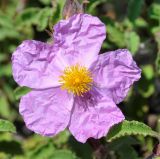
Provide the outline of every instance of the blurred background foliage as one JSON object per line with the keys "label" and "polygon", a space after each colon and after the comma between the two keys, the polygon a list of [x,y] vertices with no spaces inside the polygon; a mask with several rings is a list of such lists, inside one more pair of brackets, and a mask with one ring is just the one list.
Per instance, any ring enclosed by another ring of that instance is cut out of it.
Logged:
{"label": "blurred background foliage", "polygon": [[[67,130],[61,133],[57,136],[53,138],[48,138],[36,135],[31,132],[26,128],[22,119],[18,112],[19,99],[20,95],[15,94],[17,86],[12,77],[11,62],[11,55],[18,45],[25,39],[33,39],[50,42],[52,38],[45,30],[53,32],[52,28],[62,17],[62,10],[65,0],[0,0],[0,118],[9,120],[15,124],[17,131],[15,134],[5,133],[0,132],[0,159],[92,159],[93,150],[89,144],[81,144],[76,141]],[[119,105],[119,106],[127,118],[125,119],[142,121],[158,132],[160,133],[160,59],[160,0],[91,0],[86,9],[87,13],[97,16],[106,24],[107,34],[107,38],[103,45],[102,52],[113,50],[120,48],[128,48],[132,53],[134,58],[142,70],[142,79],[134,85],[125,101]],[[134,137],[123,137],[109,144],[104,143],[104,139],[102,139],[102,144],[107,147],[108,153],[110,159],[141,159],[150,155],[156,141],[149,137],[145,138],[143,137],[138,136]]]}

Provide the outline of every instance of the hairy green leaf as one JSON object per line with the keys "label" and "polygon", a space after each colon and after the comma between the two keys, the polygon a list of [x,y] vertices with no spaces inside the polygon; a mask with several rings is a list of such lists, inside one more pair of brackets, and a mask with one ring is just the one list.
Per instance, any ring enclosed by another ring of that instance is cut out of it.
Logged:
{"label": "hairy green leaf", "polygon": [[21,97],[31,91],[31,88],[25,87],[20,87],[16,88],[16,90],[14,92],[15,97],[17,100],[21,98],[19,97]]}
{"label": "hairy green leaf", "polygon": [[126,120],[112,127],[109,132],[107,136],[107,141],[110,142],[114,140],[124,136],[135,135],[150,136],[154,137],[159,138],[158,134],[154,131],[148,126],[143,123],[136,121],[128,121]]}
{"label": "hairy green leaf", "polygon": [[6,120],[0,119],[0,132],[11,132],[15,133],[16,131],[16,129],[14,125],[10,122]]}

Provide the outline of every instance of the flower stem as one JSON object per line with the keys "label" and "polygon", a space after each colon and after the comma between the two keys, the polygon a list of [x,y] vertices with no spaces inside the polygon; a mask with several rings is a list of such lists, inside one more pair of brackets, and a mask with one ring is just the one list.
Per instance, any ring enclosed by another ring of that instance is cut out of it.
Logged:
{"label": "flower stem", "polygon": [[160,157],[160,144],[159,143],[157,144],[156,145],[154,148],[152,155],[151,155],[145,159],[156,159],[156,157]]}
{"label": "flower stem", "polygon": [[84,13],[83,6],[80,2],[79,0],[66,0],[66,2],[63,9],[63,17],[64,19],[68,19],[70,17],[75,14],[82,13]]}
{"label": "flower stem", "polygon": [[88,142],[92,148],[93,150],[93,158],[96,159],[106,159],[108,155],[107,149],[100,141],[100,140],[93,139],[89,139]]}

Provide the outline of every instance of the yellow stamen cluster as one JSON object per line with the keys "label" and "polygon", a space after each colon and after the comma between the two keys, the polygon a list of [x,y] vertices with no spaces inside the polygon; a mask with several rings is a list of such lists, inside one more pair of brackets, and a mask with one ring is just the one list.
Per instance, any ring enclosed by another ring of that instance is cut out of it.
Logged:
{"label": "yellow stamen cluster", "polygon": [[90,90],[92,86],[93,82],[93,81],[90,71],[85,67],[81,66],[77,64],[77,65],[72,66],[68,67],[64,70],[64,72],[62,76],[60,76],[60,78],[59,82],[62,83],[62,89],[66,89],[69,92],[74,94],[75,95],[82,96],[82,95]]}

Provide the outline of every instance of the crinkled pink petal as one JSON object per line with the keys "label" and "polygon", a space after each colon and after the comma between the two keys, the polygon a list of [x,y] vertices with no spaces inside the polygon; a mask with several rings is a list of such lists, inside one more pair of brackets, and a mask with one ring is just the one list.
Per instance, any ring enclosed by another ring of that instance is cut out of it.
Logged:
{"label": "crinkled pink petal", "polygon": [[110,98],[103,92],[102,91],[98,92],[94,90],[91,94],[91,92],[86,94],[82,97],[76,97],[73,108],[72,113],[69,129],[75,138],[79,141],[83,143],[85,143],[88,138],[93,138],[98,139],[106,135],[111,127],[115,124],[116,124],[124,120],[124,116],[120,110]]}
{"label": "crinkled pink petal", "polygon": [[70,115],[73,104],[73,97],[64,91],[63,91],[59,88],[50,88],[52,89],[48,89],[41,91],[37,91],[35,90],[22,97],[20,103],[20,113],[23,117],[27,127],[31,130],[39,134],[47,136],[51,136],[55,135],[66,128],[68,124],[70,119]]}
{"label": "crinkled pink petal", "polygon": [[58,81],[59,74],[60,76],[60,71],[58,67],[54,65],[53,60],[55,51],[53,47],[46,43],[41,42],[32,40],[26,40],[19,46],[13,54],[12,57],[12,64],[13,76],[16,82],[21,86],[26,86],[28,87],[37,89],[48,88],[54,87],[59,85]]}
{"label": "crinkled pink petal", "polygon": [[141,71],[139,67],[136,64],[131,55],[129,51],[125,49],[118,49],[120,50],[113,51],[99,55],[99,56],[98,60],[94,63],[93,64],[91,68],[93,75],[94,80],[98,87],[105,89],[107,94],[114,100],[116,104],[120,103],[126,96],[131,86],[134,82],[139,80],[141,76]]}
{"label": "crinkled pink petal", "polygon": [[73,16],[66,20],[62,20],[57,24],[55,25],[54,30],[54,44],[58,46],[64,50],[64,52],[60,51],[63,58],[66,58],[66,61],[68,65],[73,65],[76,63],[78,63],[87,67],[91,66],[90,65],[95,59],[99,52],[101,48],[101,46],[106,36],[106,29],[104,24],[96,17],[86,14],[78,14]]}

